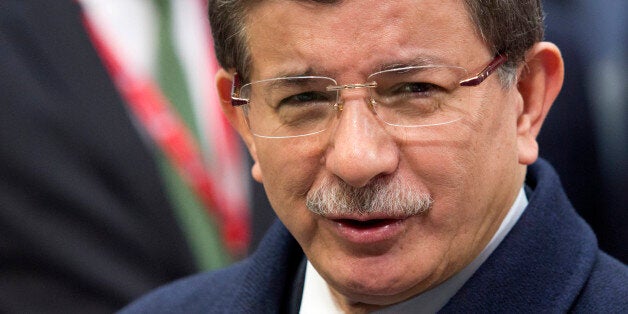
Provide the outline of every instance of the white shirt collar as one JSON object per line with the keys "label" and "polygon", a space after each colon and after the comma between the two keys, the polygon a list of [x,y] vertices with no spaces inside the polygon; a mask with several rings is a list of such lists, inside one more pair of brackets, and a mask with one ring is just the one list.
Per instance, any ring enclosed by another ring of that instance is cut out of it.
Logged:
{"label": "white shirt collar", "polygon": [[[434,313],[441,309],[457,292],[484,262],[507,235],[518,220],[528,204],[528,200],[522,187],[512,206],[494,236],[483,250],[472,262],[451,278],[434,288],[406,301],[378,311],[375,313]],[[301,304],[300,313],[343,313],[335,303],[326,282],[309,262],[307,262],[303,294]]]}

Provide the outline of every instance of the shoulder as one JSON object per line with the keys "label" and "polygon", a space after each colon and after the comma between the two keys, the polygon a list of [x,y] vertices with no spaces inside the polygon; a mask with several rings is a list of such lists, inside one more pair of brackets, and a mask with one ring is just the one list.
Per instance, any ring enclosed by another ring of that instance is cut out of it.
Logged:
{"label": "shoulder", "polygon": [[214,313],[228,312],[228,308],[235,290],[243,284],[242,279],[246,271],[245,263],[241,263],[225,269],[200,274],[182,279],[160,288],[141,298],[135,302],[123,309],[120,313],[192,313],[205,312],[209,310]]}
{"label": "shoulder", "polygon": [[562,190],[558,177],[549,164],[541,160],[530,168],[526,183],[530,189],[528,205],[516,224],[491,255],[450,301],[443,311],[448,313],[505,312],[520,312],[522,308],[531,313],[543,312],[618,312],[626,306],[626,266],[611,258],[599,250],[596,238],[589,226],[576,213]]}
{"label": "shoulder", "polygon": [[590,313],[594,312],[603,313],[628,313],[628,266],[600,251],[589,277],[586,283],[574,305],[573,311],[579,313]]}
{"label": "shoulder", "polygon": [[[564,194],[558,178],[549,164],[540,159],[536,164],[530,167],[527,183],[536,185],[527,210],[527,217],[522,217],[522,229],[530,231],[518,239],[529,245],[542,245],[543,249],[537,251],[532,255],[543,262],[538,264],[537,268],[545,268],[548,272],[537,282],[548,282],[548,291],[554,291],[559,296],[555,299],[561,301],[555,304],[569,305],[571,311],[581,313],[599,312],[608,313],[628,312],[628,266],[601,251],[598,246],[596,237],[590,227],[575,211]],[[548,275],[562,273],[562,282]]]}
{"label": "shoulder", "polygon": [[305,256],[298,244],[281,223],[277,221],[268,231],[255,253],[246,259],[227,268],[182,279],[157,290],[147,295],[125,308],[121,313],[272,313],[280,312],[286,300],[286,296],[290,294],[290,288],[296,277],[298,268]]}

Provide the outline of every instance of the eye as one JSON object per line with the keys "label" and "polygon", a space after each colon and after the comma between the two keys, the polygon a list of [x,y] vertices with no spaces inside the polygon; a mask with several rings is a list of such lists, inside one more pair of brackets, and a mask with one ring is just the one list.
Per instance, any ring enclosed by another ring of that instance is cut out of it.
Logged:
{"label": "eye", "polygon": [[329,95],[325,93],[314,91],[310,91],[308,92],[304,92],[287,97],[280,100],[277,107],[286,106],[309,106],[319,104],[328,104],[331,100]]}
{"label": "eye", "polygon": [[330,104],[331,99],[329,94],[322,92],[311,91],[296,94],[282,99],[277,106],[275,110],[278,120],[283,128],[287,128],[293,130],[303,130],[303,132],[308,132],[307,129],[316,128],[330,119],[332,112]]}
{"label": "eye", "polygon": [[425,82],[403,82],[391,87],[388,92],[390,96],[396,95],[413,96],[411,97],[423,96],[427,97],[432,95],[432,94],[442,90],[442,88],[434,84]]}

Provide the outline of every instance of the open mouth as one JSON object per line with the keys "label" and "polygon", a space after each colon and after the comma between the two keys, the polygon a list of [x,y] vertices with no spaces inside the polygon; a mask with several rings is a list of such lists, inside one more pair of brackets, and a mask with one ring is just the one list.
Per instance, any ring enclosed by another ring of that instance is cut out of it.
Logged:
{"label": "open mouth", "polygon": [[359,229],[364,229],[364,230],[368,229],[381,227],[392,224],[400,220],[398,219],[374,219],[362,221],[358,220],[350,219],[338,219],[334,221],[343,225],[350,228]]}
{"label": "open mouth", "polygon": [[377,243],[381,243],[396,238],[401,235],[406,227],[405,218],[387,217],[367,219],[354,219],[346,218],[341,218],[326,220],[332,223],[332,228],[340,238],[350,243],[357,245],[371,245]]}

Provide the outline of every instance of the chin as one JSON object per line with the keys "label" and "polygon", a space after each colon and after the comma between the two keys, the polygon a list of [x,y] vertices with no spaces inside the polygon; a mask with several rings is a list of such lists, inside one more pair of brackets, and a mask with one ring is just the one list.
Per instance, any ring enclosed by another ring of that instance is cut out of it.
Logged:
{"label": "chin", "polygon": [[359,303],[384,306],[394,304],[405,300],[415,294],[413,291],[412,286],[396,286],[372,286],[350,287],[343,291],[339,291],[342,296],[352,303]]}
{"label": "chin", "polygon": [[373,271],[365,271],[360,267],[356,267],[356,270],[345,276],[345,278],[338,278],[338,273],[334,274],[337,280],[333,285],[336,291],[346,298],[354,302],[377,305],[388,305],[400,302],[408,298],[421,292],[425,282],[424,278],[416,278],[408,277],[408,271],[400,271],[395,274],[393,274],[388,267],[387,271],[381,271],[387,268],[380,268]]}

